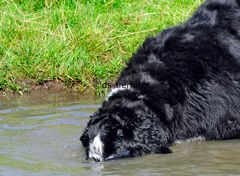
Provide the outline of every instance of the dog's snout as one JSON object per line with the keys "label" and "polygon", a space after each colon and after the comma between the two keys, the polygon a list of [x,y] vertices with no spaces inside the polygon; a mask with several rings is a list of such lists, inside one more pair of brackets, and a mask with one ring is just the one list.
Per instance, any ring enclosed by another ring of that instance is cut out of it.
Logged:
{"label": "dog's snout", "polygon": [[88,158],[93,161],[103,161],[103,155],[104,145],[102,141],[101,140],[100,134],[98,134],[93,140],[90,144],[89,147]]}

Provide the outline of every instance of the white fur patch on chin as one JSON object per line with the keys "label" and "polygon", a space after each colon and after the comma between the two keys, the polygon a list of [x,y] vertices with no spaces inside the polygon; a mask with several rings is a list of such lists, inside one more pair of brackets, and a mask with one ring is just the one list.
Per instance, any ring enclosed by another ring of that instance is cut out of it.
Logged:
{"label": "white fur patch on chin", "polygon": [[132,90],[134,89],[130,86],[132,85],[123,85],[116,87],[112,89],[106,98],[107,101],[108,99],[119,91],[126,90]]}
{"label": "white fur patch on chin", "polygon": [[99,133],[94,139],[92,143],[90,143],[89,150],[89,158],[92,159],[100,161],[103,161],[103,148],[104,146],[101,140],[100,135]]}

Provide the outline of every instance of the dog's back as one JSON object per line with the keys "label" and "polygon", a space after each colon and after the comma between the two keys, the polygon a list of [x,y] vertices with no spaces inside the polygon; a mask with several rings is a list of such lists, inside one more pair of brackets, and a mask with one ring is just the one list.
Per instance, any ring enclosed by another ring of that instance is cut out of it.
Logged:
{"label": "dog's back", "polygon": [[172,127],[176,132],[176,139],[186,139],[190,137],[203,136],[209,139],[227,139],[240,137],[240,38],[240,1],[230,0],[207,0],[187,22],[175,27],[166,30],[162,32],[156,37],[151,37],[146,40],[129,62],[127,66],[123,71],[117,83],[119,85],[133,85],[142,92],[148,98],[149,106],[156,111],[161,110],[158,100],[165,99],[171,106],[172,116],[167,120],[176,118],[176,122],[172,121],[176,126]]}

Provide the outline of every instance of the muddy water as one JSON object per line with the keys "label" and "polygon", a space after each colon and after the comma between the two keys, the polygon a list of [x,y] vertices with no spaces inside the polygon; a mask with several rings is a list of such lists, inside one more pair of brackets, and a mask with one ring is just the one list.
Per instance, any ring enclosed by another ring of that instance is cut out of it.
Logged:
{"label": "muddy water", "polygon": [[165,155],[149,155],[144,157],[120,160],[103,163],[89,163],[84,160],[84,153],[79,141],[79,137],[89,118],[89,115],[97,109],[101,100],[96,100],[96,98],[88,96],[82,96],[72,93],[41,92],[34,95],[8,99],[4,98],[0,98],[0,175],[9,176],[82,176],[87,175],[91,176],[100,175],[162,175],[222,175],[240,175],[240,141],[236,140],[231,141],[197,142],[178,144],[170,148],[175,152],[173,154]]}

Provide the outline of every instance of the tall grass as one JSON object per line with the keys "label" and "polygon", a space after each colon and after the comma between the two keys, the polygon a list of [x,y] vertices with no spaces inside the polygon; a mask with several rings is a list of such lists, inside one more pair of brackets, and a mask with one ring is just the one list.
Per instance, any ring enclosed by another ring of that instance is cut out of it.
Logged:
{"label": "tall grass", "polygon": [[32,84],[40,84],[52,80],[59,80],[63,82],[68,86],[78,83],[80,88],[91,87],[95,88],[99,92],[103,91],[103,86],[107,81],[115,79],[127,61],[135,50],[143,41],[146,36],[155,34],[166,28],[180,23],[190,16],[202,0],[99,0],[0,0],[0,90],[4,90],[9,89],[15,91],[25,90],[29,85],[29,81]]}

